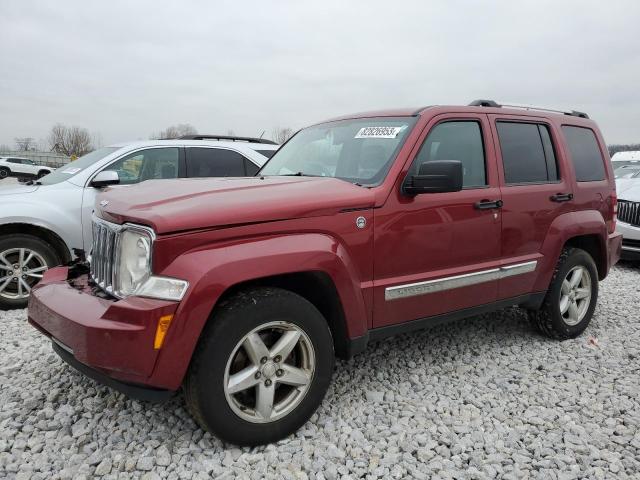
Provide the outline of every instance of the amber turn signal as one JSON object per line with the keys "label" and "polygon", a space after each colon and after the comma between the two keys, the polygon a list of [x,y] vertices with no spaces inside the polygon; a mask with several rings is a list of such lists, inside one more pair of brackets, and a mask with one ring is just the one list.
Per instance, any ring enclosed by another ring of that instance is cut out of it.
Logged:
{"label": "amber turn signal", "polygon": [[173,314],[160,317],[157,327],[154,343],[154,349],[161,349],[167,332],[173,318]]}

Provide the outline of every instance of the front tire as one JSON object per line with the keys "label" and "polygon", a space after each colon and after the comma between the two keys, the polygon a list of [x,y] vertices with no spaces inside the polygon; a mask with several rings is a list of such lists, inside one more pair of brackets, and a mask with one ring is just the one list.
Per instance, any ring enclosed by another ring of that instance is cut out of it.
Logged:
{"label": "front tire", "polygon": [[542,333],[552,338],[563,340],[577,337],[586,329],[590,322],[596,306],[598,294],[598,273],[593,259],[586,251],[576,248],[565,248],[561,254],[548,290],[539,311],[529,311],[529,317],[533,325]]}
{"label": "front tire", "polygon": [[60,259],[55,250],[50,244],[34,236],[25,234],[13,234],[0,237],[0,309],[25,308],[27,304],[32,287],[40,280],[47,269],[60,264]]}
{"label": "front tire", "polygon": [[334,362],[333,342],[326,320],[312,304],[302,297],[290,291],[274,288],[256,288],[238,293],[221,304],[216,310],[203,332],[186,377],[184,388],[187,407],[202,428],[211,432],[224,441],[239,445],[253,446],[277,441],[296,431],[308,420],[320,404],[330,383]]}

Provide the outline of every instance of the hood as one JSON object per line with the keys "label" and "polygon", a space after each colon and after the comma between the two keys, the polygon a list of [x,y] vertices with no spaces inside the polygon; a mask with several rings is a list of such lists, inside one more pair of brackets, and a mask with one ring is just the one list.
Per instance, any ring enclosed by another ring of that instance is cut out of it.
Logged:
{"label": "hood", "polygon": [[35,185],[12,185],[8,187],[4,187],[0,188],[0,195],[10,195],[31,193],[37,190],[40,186],[33,184]]}
{"label": "hood", "polygon": [[341,180],[327,177],[251,177],[247,178],[215,178],[164,180],[148,181],[128,187],[117,187],[109,189],[97,197],[95,209],[103,218],[119,223],[130,222],[150,225],[158,234],[207,228],[229,226],[335,214],[344,209],[373,207],[374,195],[370,190]]}
{"label": "hood", "polygon": [[620,179],[616,180],[616,190],[618,200],[624,200],[636,202],[640,202],[640,178],[632,178],[630,179]]}

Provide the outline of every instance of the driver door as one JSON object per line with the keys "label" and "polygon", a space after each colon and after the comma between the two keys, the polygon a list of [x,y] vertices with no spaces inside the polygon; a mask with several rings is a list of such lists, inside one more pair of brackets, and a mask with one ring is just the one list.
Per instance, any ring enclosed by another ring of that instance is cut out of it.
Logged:
{"label": "driver door", "polygon": [[[426,127],[412,154],[411,167],[402,173],[386,204],[375,212],[375,274],[373,327],[378,328],[439,315],[497,301],[498,279],[494,273],[501,260],[501,196],[490,125],[486,116],[477,114],[458,114],[437,116]],[[433,160],[459,160],[463,166],[463,189],[457,192],[427,193],[411,196],[404,194],[400,187],[406,176],[418,171],[420,164]]]}
{"label": "driver door", "polygon": [[[150,148],[134,152],[124,156],[99,171],[109,170],[118,172],[120,184],[110,188],[122,188],[128,185],[133,185],[146,180],[179,178],[184,170],[182,148],[174,147]],[[83,249],[87,255],[92,245],[92,216],[94,208],[95,197],[102,190],[90,186],[90,179],[83,191],[82,210]]]}

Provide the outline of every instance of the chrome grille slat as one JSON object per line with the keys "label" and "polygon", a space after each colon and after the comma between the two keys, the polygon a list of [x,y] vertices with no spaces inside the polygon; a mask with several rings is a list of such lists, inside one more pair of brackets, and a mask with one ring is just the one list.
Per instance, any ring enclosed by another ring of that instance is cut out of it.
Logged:
{"label": "chrome grille slat", "polygon": [[618,210],[617,217],[619,221],[630,224],[636,226],[640,226],[640,202],[634,202],[623,200],[618,200]]}
{"label": "chrome grille slat", "polygon": [[122,226],[105,221],[93,216],[92,233],[93,244],[90,257],[90,273],[92,278],[101,289],[113,294],[113,288],[115,265],[114,267],[116,248],[119,236]]}

